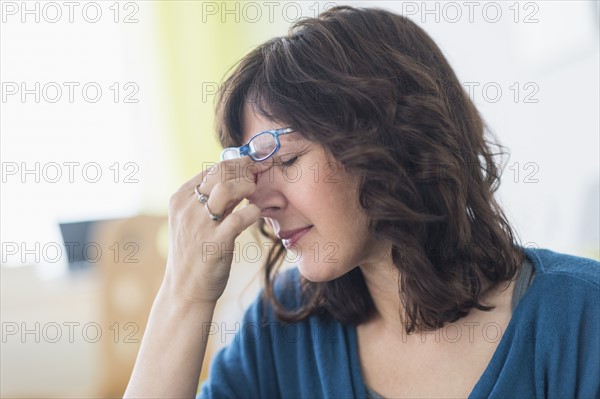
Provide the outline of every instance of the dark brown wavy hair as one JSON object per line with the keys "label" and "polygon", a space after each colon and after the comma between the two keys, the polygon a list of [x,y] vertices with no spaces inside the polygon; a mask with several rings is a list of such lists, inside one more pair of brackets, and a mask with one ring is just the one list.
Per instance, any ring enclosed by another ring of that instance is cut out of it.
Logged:
{"label": "dark brown wavy hair", "polygon": [[[292,127],[308,140],[319,143],[347,170],[359,177],[358,202],[368,217],[370,231],[375,238],[391,244],[391,258],[399,271],[398,291],[404,309],[398,309],[408,332],[436,329],[467,315],[471,308],[491,310],[481,299],[492,288],[514,277],[524,257],[504,213],[493,196],[499,185],[500,169],[492,157],[506,152],[493,153],[491,147],[505,148],[484,137],[485,124],[439,48],[425,32],[409,19],[384,10],[342,6],[330,9],[315,18],[299,20],[290,29],[287,36],[275,38],[257,47],[240,61],[221,87],[217,108],[217,131],[223,147],[242,144],[241,117],[244,103],[249,101],[262,116]],[[341,322],[359,324],[369,319],[376,311],[359,266],[333,281],[315,283],[302,278],[303,303],[300,308],[289,310],[280,304],[274,294],[274,281],[286,250],[260,219],[259,230],[266,238],[279,243],[269,251],[264,270],[265,287],[264,296],[272,302],[280,319],[293,322],[315,314],[332,316]]]}

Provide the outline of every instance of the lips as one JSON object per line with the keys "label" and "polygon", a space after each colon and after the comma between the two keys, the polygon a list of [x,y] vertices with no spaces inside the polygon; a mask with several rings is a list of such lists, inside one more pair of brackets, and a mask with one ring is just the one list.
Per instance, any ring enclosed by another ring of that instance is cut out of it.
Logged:
{"label": "lips", "polygon": [[293,230],[285,231],[279,231],[278,236],[282,241],[285,247],[289,248],[298,242],[312,227],[313,225],[302,228]]}

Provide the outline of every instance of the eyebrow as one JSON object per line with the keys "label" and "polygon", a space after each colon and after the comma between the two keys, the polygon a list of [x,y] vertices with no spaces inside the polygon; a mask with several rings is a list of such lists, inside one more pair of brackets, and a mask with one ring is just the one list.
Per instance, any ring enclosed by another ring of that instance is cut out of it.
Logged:
{"label": "eyebrow", "polygon": [[279,155],[299,154],[303,154],[308,151],[312,148],[311,143],[307,141],[305,142],[301,142],[298,140],[294,140],[294,142],[286,143],[286,146],[282,146],[278,154]]}
{"label": "eyebrow", "polygon": [[289,149],[293,151],[307,147],[310,143],[310,142],[305,139],[301,137],[292,138],[288,138],[284,139],[286,137],[281,135],[280,139],[283,149]]}

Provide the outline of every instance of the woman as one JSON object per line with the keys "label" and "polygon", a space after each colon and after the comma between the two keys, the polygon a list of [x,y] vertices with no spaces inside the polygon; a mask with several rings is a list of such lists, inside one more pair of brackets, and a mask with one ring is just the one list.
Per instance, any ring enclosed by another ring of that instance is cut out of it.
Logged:
{"label": "woman", "polygon": [[[209,379],[201,388],[199,397],[568,397],[599,397],[599,262],[518,245],[507,219],[493,197],[499,183],[499,173],[480,116],[439,49],[425,32],[407,19],[382,10],[335,7],[316,18],[298,22],[287,36],[264,43],[245,57],[223,85],[218,105],[218,129],[225,160],[187,182],[172,197],[170,205],[171,240],[166,275],[154,304],[126,397],[194,397],[214,308],[228,281],[235,237],[258,220],[263,235],[278,242],[265,261],[265,290],[245,314],[244,323],[234,342],[214,357]],[[278,274],[277,269],[286,253],[296,259],[297,268]],[[205,243],[217,243],[219,250],[207,252]],[[249,205],[235,208],[245,197]]]}

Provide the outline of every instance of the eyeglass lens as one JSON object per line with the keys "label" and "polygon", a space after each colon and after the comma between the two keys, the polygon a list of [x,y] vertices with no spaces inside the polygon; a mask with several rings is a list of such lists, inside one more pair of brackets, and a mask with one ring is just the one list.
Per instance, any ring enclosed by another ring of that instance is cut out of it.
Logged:
{"label": "eyeglass lens", "polygon": [[256,136],[249,142],[250,156],[256,160],[261,160],[270,156],[275,149],[277,145],[275,137],[269,132],[265,132]]}

